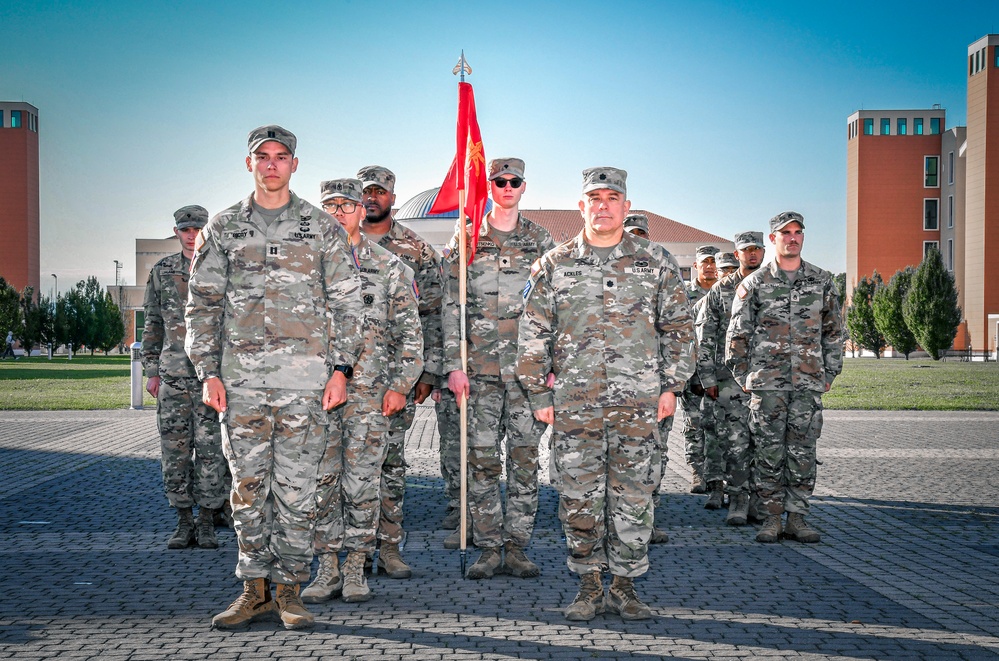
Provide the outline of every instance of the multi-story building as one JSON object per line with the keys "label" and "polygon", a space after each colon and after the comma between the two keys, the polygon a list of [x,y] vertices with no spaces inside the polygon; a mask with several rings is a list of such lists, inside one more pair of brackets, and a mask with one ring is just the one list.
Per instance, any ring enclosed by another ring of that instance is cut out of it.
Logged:
{"label": "multi-story building", "polygon": [[4,237],[3,253],[0,259],[0,276],[19,291],[30,285],[38,296],[40,281],[39,197],[39,164],[38,109],[28,103],[0,101],[0,155],[3,161],[0,165],[0,236]]}
{"label": "multi-story building", "polygon": [[947,268],[954,274],[965,320],[955,339],[955,348],[995,351],[999,317],[999,112],[999,35],[987,35],[968,47],[968,127],[946,128],[946,111],[938,106],[919,110],[860,110],[847,118],[847,288],[850,293],[859,281],[877,271],[886,281],[898,270],[919,264],[930,246],[940,250]]}

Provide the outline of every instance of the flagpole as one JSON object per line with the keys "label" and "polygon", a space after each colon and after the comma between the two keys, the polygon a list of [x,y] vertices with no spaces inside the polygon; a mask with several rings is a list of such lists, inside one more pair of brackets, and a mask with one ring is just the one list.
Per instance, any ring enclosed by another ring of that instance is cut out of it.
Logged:
{"label": "flagpole", "polygon": [[[467,271],[468,261],[466,217],[465,212],[466,192],[463,187],[459,192],[459,263],[460,355],[462,372],[467,375],[467,339],[466,316],[467,292]],[[467,450],[468,419],[467,396],[459,396],[460,432],[460,522],[459,528],[460,542],[460,568],[462,576],[465,577],[467,546]]]}

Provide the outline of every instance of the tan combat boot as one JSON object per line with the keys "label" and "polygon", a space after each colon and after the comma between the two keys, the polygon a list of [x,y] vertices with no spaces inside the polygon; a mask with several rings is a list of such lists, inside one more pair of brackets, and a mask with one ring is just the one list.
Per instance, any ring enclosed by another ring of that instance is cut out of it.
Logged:
{"label": "tan combat boot", "polygon": [[187,548],[193,544],[195,540],[195,524],[191,507],[185,508],[177,508],[178,521],[177,526],[171,537],[168,541],[168,549],[174,550]]}
{"label": "tan combat boot", "polygon": [[596,615],[604,612],[605,599],[603,586],[601,580],[600,570],[581,574],[579,591],[573,601],[564,611],[565,619],[572,621],[588,621],[593,619]]}
{"label": "tan combat boot", "polygon": [[218,543],[215,531],[215,515],[217,510],[205,507],[199,507],[199,512],[197,520],[195,533],[198,546],[203,549],[214,549],[218,548]]}
{"label": "tan combat boot", "polygon": [[528,558],[523,549],[512,541],[507,541],[504,546],[504,554],[503,571],[508,574],[515,577],[526,578],[535,577],[540,575],[540,568]]}
{"label": "tan combat boot", "polygon": [[315,579],[301,593],[301,598],[304,603],[322,603],[333,598],[342,587],[343,581],[338,564],[338,555],[334,552],[328,552],[319,554],[319,567]]}
{"label": "tan combat boot", "polygon": [[765,520],[761,528],[755,538],[757,542],[764,543],[776,543],[780,538],[782,530],[782,514],[769,514]]}
{"label": "tan combat boot", "polygon": [[286,629],[299,629],[311,627],[314,623],[314,615],[305,608],[300,596],[300,588],[299,584],[288,585],[279,583],[276,588],[275,600],[280,618]]}
{"label": "tan combat boot", "polygon": [[818,543],[820,540],[820,534],[809,526],[805,520],[802,514],[795,512],[788,513],[787,522],[784,532],[785,537],[790,538],[803,543]]}
{"label": "tan combat boot", "polygon": [[749,495],[745,493],[739,493],[730,497],[729,508],[725,523],[732,526],[742,526],[746,525],[748,521],[749,501]]}
{"label": "tan combat boot", "polygon": [[704,482],[700,470],[693,470],[691,487],[690,489],[690,493],[695,494],[704,494],[706,491]]}
{"label": "tan combat boot", "polygon": [[343,565],[343,581],[342,598],[344,602],[352,603],[370,600],[372,596],[364,575],[365,551],[350,551]]}
{"label": "tan combat boot", "polygon": [[378,567],[386,573],[390,578],[399,579],[411,578],[412,573],[411,569],[402,559],[400,553],[399,545],[390,543],[383,541],[380,547],[378,563]]}
{"label": "tan combat boot", "polygon": [[229,606],[227,610],[213,617],[211,627],[221,629],[234,629],[248,626],[250,622],[274,615],[277,611],[276,604],[271,596],[269,580],[264,577],[244,581],[243,593]]}
{"label": "tan combat boot", "polygon": [[[459,529],[455,529],[444,541],[444,548],[450,550],[455,550],[460,548],[460,544],[461,538]],[[471,525],[468,525],[466,531],[466,548],[472,546],[473,537]]]}
{"label": "tan combat boot", "polygon": [[716,510],[722,508],[724,500],[723,482],[719,481],[713,481],[708,484],[709,497],[704,506],[705,509],[712,510]]}
{"label": "tan combat boot", "polygon": [[501,565],[502,561],[499,547],[485,547],[482,551],[478,559],[469,568],[466,575],[470,579],[492,578]]}
{"label": "tan combat boot", "polygon": [[658,528],[654,528],[651,535],[649,543],[652,544],[666,544],[669,540],[668,533],[664,529]]}
{"label": "tan combat boot", "polygon": [[651,609],[639,599],[635,590],[633,579],[615,575],[608,590],[606,602],[606,607],[608,611],[620,614],[624,620],[638,620],[650,618],[652,614]]}

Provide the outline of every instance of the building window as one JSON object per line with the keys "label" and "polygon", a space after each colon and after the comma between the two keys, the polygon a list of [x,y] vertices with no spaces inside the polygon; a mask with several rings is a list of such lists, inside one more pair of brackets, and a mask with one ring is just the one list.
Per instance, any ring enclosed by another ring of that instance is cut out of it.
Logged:
{"label": "building window", "polygon": [[949,194],[948,199],[948,228],[954,228],[954,196]]}
{"label": "building window", "polygon": [[923,225],[925,231],[939,231],[938,213],[939,209],[939,200],[935,198],[926,198],[924,201],[924,220]]}
{"label": "building window", "polygon": [[939,241],[923,241],[923,258],[925,259],[931,249],[939,251]]}
{"label": "building window", "polygon": [[996,46],[994,50],[994,66],[999,69],[999,46]]}
{"label": "building window", "polygon": [[938,179],[939,156],[926,156],[924,159],[924,187],[935,188],[939,186]]}
{"label": "building window", "polygon": [[0,129],[4,128],[5,127],[4,122],[4,111],[0,109]]}
{"label": "building window", "polygon": [[948,183],[952,185],[954,184],[955,153],[951,151],[948,156]]}
{"label": "building window", "polygon": [[864,118],[864,135],[874,135],[874,118]]}
{"label": "building window", "polygon": [[907,135],[907,118],[897,118],[897,135]]}
{"label": "building window", "polygon": [[954,239],[948,239],[948,248],[947,265],[948,271],[953,271],[954,259]]}
{"label": "building window", "polygon": [[22,111],[18,110],[11,110],[11,128],[21,128],[21,115]]}
{"label": "building window", "polygon": [[914,127],[913,135],[923,135],[923,118],[919,117],[914,118]]}
{"label": "building window", "polygon": [[881,118],[881,128],[880,135],[890,135],[890,118]]}
{"label": "building window", "polygon": [[941,122],[940,118],[931,118],[930,123],[931,127],[930,132],[933,136],[934,135],[940,134],[941,130]]}

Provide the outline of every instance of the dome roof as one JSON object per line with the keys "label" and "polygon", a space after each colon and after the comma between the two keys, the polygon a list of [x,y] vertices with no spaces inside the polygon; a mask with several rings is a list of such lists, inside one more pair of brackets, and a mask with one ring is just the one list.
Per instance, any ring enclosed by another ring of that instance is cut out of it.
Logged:
{"label": "dome roof", "polygon": [[[403,204],[393,217],[398,220],[409,221],[423,219],[439,219],[458,218],[458,210],[440,214],[428,214],[436,199],[440,188],[436,187],[425,191],[415,196]],[[493,205],[492,200],[487,198],[485,212],[487,213],[491,210]]]}

